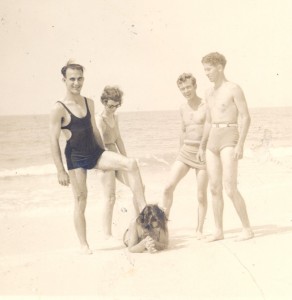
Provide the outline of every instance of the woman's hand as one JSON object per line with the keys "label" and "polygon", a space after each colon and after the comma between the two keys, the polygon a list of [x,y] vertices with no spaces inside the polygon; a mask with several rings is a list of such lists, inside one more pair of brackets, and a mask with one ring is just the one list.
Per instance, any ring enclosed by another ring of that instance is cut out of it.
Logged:
{"label": "woman's hand", "polygon": [[148,235],[145,239],[145,247],[148,251],[149,253],[153,253],[157,252],[157,249],[155,247],[155,241],[149,236]]}

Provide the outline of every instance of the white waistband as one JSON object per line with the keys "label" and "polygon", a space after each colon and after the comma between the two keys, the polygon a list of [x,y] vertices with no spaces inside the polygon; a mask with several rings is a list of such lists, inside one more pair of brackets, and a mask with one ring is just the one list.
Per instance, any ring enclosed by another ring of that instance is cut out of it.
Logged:
{"label": "white waistband", "polygon": [[214,128],[218,128],[231,127],[236,127],[239,125],[235,123],[212,123],[212,127]]}

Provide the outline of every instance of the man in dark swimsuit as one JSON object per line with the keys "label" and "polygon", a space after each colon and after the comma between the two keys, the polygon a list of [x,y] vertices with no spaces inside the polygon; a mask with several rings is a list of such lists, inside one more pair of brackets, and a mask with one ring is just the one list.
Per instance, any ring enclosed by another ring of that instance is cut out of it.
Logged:
{"label": "man in dark swimsuit", "polygon": [[[50,116],[50,135],[51,151],[57,170],[58,181],[62,185],[67,186],[71,183],[75,200],[74,219],[75,228],[81,245],[81,249],[83,253],[88,254],[92,253],[89,247],[86,236],[86,227],[85,212],[87,197],[86,174],[88,169],[113,170],[122,170],[128,172],[129,185],[133,193],[140,211],[144,208],[146,204],[143,185],[136,160],[111,151],[105,151],[104,146],[95,122],[94,103],[92,99],[87,99],[80,94],[84,82],[83,71],[83,66],[69,62],[62,68],[63,80],[66,86],[67,92],[64,100],[55,104]],[[68,172],[65,169],[62,160],[59,138],[62,131],[65,136],[67,141],[65,150]]]}

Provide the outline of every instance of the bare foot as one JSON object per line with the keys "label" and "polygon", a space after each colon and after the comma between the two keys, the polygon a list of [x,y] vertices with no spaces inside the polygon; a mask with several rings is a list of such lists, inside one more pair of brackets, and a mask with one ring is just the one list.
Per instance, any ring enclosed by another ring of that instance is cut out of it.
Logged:
{"label": "bare foot", "polygon": [[88,246],[89,245],[83,245],[82,247],[81,245],[80,252],[81,254],[90,255],[92,254],[92,252]]}
{"label": "bare foot", "polygon": [[209,236],[211,237],[206,238],[206,242],[212,242],[222,240],[224,239],[224,237],[223,233],[218,233],[220,234],[216,234]]}
{"label": "bare foot", "polygon": [[237,237],[235,241],[239,242],[240,241],[244,241],[250,239],[254,237],[254,234],[252,230],[250,229],[243,229],[240,235]]}
{"label": "bare foot", "polygon": [[204,236],[202,232],[198,231],[197,231],[195,235],[195,236],[197,240],[201,240],[204,239]]}

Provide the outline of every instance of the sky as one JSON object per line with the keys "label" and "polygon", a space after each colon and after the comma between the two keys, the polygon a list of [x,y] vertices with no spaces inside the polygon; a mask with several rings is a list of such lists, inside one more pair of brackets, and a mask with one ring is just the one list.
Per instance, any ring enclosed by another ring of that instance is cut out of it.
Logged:
{"label": "sky", "polygon": [[118,85],[124,92],[124,101],[120,111],[176,110],[184,100],[176,85],[177,77],[184,72],[191,72],[197,79],[198,87],[197,92],[202,98],[210,83],[205,76],[201,60],[206,53],[217,51],[225,55],[227,62],[225,72],[227,79],[240,85],[244,91],[249,107],[292,106],[290,87],[291,83],[292,23],[292,1],[284,0],[162,0],[0,0],[0,57],[1,67],[0,78],[1,86],[0,115],[39,114],[48,114],[55,102],[64,98],[66,92],[60,71],[69,59],[74,59],[85,66],[85,82],[81,94],[95,100],[97,111],[102,109],[99,98],[105,85]]}

